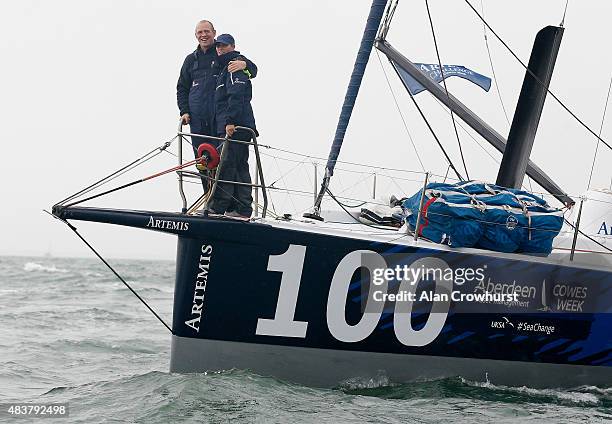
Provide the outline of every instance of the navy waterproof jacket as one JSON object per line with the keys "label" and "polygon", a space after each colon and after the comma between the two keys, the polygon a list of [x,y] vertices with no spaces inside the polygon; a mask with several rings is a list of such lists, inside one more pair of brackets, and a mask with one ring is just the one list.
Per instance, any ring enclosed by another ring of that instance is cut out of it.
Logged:
{"label": "navy waterproof jacket", "polygon": [[[214,130],[214,97],[217,78],[221,69],[216,50],[213,46],[203,52],[199,45],[197,49],[186,57],[182,66],[177,84],[177,102],[181,115],[188,113],[192,119],[198,119],[204,121],[204,130]],[[257,66],[248,59],[241,57],[247,64],[247,69],[252,79],[257,75]]]}
{"label": "navy waterproof jacket", "polygon": [[255,120],[251,104],[252,94],[252,86],[248,74],[243,71],[231,73],[227,71],[227,64],[238,57],[242,57],[238,51],[233,51],[219,56],[220,65],[223,67],[217,79],[215,94],[215,116],[217,135],[225,135],[225,125],[232,125],[248,127],[256,131]]}

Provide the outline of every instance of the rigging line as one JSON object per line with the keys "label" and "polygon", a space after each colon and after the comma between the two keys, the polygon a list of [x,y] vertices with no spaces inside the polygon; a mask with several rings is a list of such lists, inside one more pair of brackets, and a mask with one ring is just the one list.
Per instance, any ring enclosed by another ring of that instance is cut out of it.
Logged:
{"label": "rigging line", "polygon": [[414,104],[431,133],[441,150],[445,157],[447,162],[451,167],[459,179],[459,180],[464,181],[464,179],[456,168],[453,163],[436,134],[422,110],[416,101],[416,100],[406,84],[404,82],[400,75],[398,70],[393,62],[389,59],[390,62],[408,92],[409,95]]}
{"label": "rigging line", "polygon": [[[604,245],[586,234],[579,229],[578,228],[578,232],[585,237],[591,241],[595,243],[606,250],[612,252],[612,249]],[[576,227],[566,218],[564,218],[564,221],[576,231]]]}
{"label": "rigging line", "polygon": [[446,181],[448,177],[448,173],[450,169],[450,167],[447,167],[447,170],[445,174],[443,182],[446,183]]}
{"label": "rigging line", "polygon": [[297,169],[299,166],[304,164],[307,159],[306,158],[299,162],[293,167],[288,171],[283,174],[281,174],[279,178],[278,178],[270,184],[268,185],[270,186],[274,186],[278,181],[283,180],[283,184],[284,182],[285,184],[284,177],[287,176]]}
{"label": "rigging line", "polygon": [[[240,200],[227,190],[224,189],[218,182],[216,190],[220,190],[229,195],[231,199],[244,206],[249,206],[245,202]],[[207,197],[206,201],[210,200],[210,187],[208,192],[203,195],[195,202],[188,208],[190,209],[194,207],[197,203],[205,197]],[[214,177],[203,175],[200,177],[208,180],[209,184],[212,184]],[[275,211],[268,210],[268,212],[275,217],[280,217]],[[263,210],[263,205],[258,203],[256,208]],[[189,183],[201,184],[198,182],[185,181]],[[277,188],[275,187],[266,187],[269,188]],[[229,182],[225,184],[230,184]],[[202,204],[205,202],[203,200]]]}
{"label": "rigging line", "polygon": [[[274,158],[275,163],[278,169],[280,175],[280,179],[283,183],[286,188],[287,186],[287,184],[282,174],[281,168],[277,158]],[[294,211],[298,209],[297,208],[292,198],[288,195],[287,196],[287,197],[291,203],[292,206]]]}
{"label": "rigging line", "polygon": [[62,206],[67,208],[87,201],[92,200],[117,191],[127,188],[152,179],[184,168],[196,164],[200,159],[196,159],[185,163],[149,176],[144,178],[139,179],[131,182],[109,190],[103,192]]}
{"label": "rigging line", "polygon": [[[220,190],[232,197],[230,198],[243,206],[247,206],[249,205],[245,202],[240,200],[227,190],[222,187],[218,184],[217,185],[217,190]],[[280,217],[279,216],[275,211],[266,211],[271,213],[276,218]],[[259,209],[263,210],[263,205],[257,204],[258,209]]]}
{"label": "rigging line", "polygon": [[[400,186],[396,180],[396,178],[394,177],[383,173],[382,175],[385,177],[386,177],[394,184],[395,184],[402,194],[403,197],[408,197],[404,187]],[[417,182],[416,179],[415,182]]]}
{"label": "rigging line", "polygon": [[[410,171],[402,169],[397,169],[389,168],[391,169],[376,167],[371,167],[367,165],[359,165],[380,171],[390,170],[396,172],[412,173],[416,173],[421,174],[421,172],[417,171]],[[302,161],[278,156],[271,155],[266,153],[260,152],[260,155],[266,156],[272,158],[276,158],[284,161],[296,163],[305,163],[306,158]],[[371,171],[362,171],[354,170],[346,168],[340,168],[336,167],[334,171],[341,171],[351,173],[362,174],[366,174],[371,175]],[[408,180],[411,181],[419,181],[417,180]],[[317,162],[311,162],[314,163],[320,164]]]}
{"label": "rigging line", "polygon": [[569,0],[566,0],[566,2],[564,10],[562,19],[560,25],[560,27],[564,27],[564,23],[566,16]]}
{"label": "rigging line", "polygon": [[[369,164],[365,164],[353,162],[337,160],[336,163],[338,163],[350,165],[363,167],[371,169],[375,169],[386,170],[409,173],[420,174],[424,173],[421,171],[408,170],[404,169],[375,166]],[[310,155],[300,153],[286,149],[267,146],[269,149],[302,157],[324,161],[326,161],[326,158]],[[273,158],[274,156],[269,155]]]}
{"label": "rigging line", "polygon": [[376,48],[376,54],[379,62],[387,83],[389,89],[392,96],[397,109],[402,121],[407,134],[423,171],[425,172],[425,168],[415,144],[412,136],[409,130],[404,116],[402,112],[396,97],[385,69],[381,60],[379,51]]}
{"label": "rigging line", "polygon": [[[480,149],[484,151],[492,160],[498,164],[501,162],[488,151],[478,139],[471,134],[465,126],[458,122],[458,126],[462,129],[464,133],[470,137]],[[433,97],[440,106],[446,113],[450,113],[448,109],[444,105],[441,101]],[[534,192],[531,184],[531,178],[527,175],[527,179],[529,186],[529,191]],[[447,173],[448,176],[448,170]]]}
{"label": "rigging line", "polygon": [[[202,206],[206,202],[210,201],[210,197],[214,176],[206,175],[201,175],[200,179],[202,178],[207,180],[208,190],[195,201],[188,209],[189,211],[198,205],[198,208]],[[219,185],[217,185],[217,189],[222,191],[229,195],[231,199],[232,199],[246,207],[246,203],[238,199],[232,194]],[[268,212],[275,217],[280,217],[275,211],[268,210]],[[191,183],[199,185],[201,184],[200,182],[184,181],[187,183]],[[263,211],[263,205],[258,203],[256,206]],[[269,188],[274,188],[272,187],[266,187]]]}
{"label": "rigging line", "polygon": [[[483,29],[485,44],[493,77],[495,84],[496,89],[504,115],[509,127],[511,126],[510,122],[500,90],[494,67],[487,34],[486,27],[483,23]],[[481,6],[482,15],[484,18],[484,7],[483,0],[480,0]]]}
{"label": "rigging line", "polygon": [[[141,165],[151,160],[163,152],[159,151],[142,161],[127,168],[110,178],[109,178],[103,183],[97,185],[83,192],[81,195],[84,195],[96,189],[101,187],[101,186],[111,182]],[[73,200],[75,199],[70,199]]]}
{"label": "rigging line", "polygon": [[[166,327],[170,333],[174,335],[174,333],[170,326],[155,312],[152,308],[117,272],[96,250],[78,231],[79,230],[66,220],[62,219],[51,214],[54,218],[58,219],[66,224],[85,244],[112,272],[133,294],[137,297],[158,320]],[[48,213],[50,212],[44,211]]]}
{"label": "rigging line", "polygon": [[529,191],[533,191],[532,182],[532,178],[527,175],[526,174],[527,178],[527,179],[529,187]]}
{"label": "rigging line", "polygon": [[[467,135],[485,152],[488,156],[498,164],[501,162],[495,158],[466,128],[459,122],[458,125],[464,132]],[[440,106],[446,113],[450,113],[449,109],[445,107],[443,103],[439,100],[437,98],[433,97],[433,98]]]}
{"label": "rigging line", "polygon": [[[605,120],[608,105],[610,96],[610,91],[612,88],[612,76],[610,82],[605,104],[601,123],[599,133],[600,137],[602,132]],[[597,155],[599,146],[599,139],[597,142],[593,160],[587,187],[587,191],[590,187]]]}
{"label": "rigging line", "polygon": [[[483,23],[483,33],[488,57],[493,77],[495,84],[496,90],[501,107],[507,123],[510,128],[511,125],[507,111],[502,97],[492,58],[492,56],[488,40],[487,31],[487,27]],[[481,144],[477,142],[475,138],[470,134],[462,127],[466,133],[468,133],[471,137],[493,160],[499,164],[499,161],[490,154]],[[483,0],[480,0],[481,8],[481,12],[483,17],[485,16],[484,9],[484,5]],[[531,179],[528,175],[527,178],[530,191],[533,191],[532,183]]]}
{"label": "rigging line", "polygon": [[581,119],[561,101],[537,75],[520,59],[508,45],[492,28],[488,23],[471,4],[469,0],[464,0],[472,10],[510,53],[536,81],[539,84],[546,89],[547,93],[568,113],[584,128],[593,135],[602,143],[612,151],[612,145],[600,137]]}
{"label": "rigging line", "polygon": [[133,166],[137,166],[138,162],[141,161],[146,162],[152,158],[144,159],[150,155],[157,151],[158,152],[155,156],[169,147],[172,142],[178,137],[174,135],[174,137],[165,143],[161,146],[153,149],[144,155],[105,177],[97,181],[74,194],[64,199],[57,203],[57,205],[60,205],[96,188],[105,183],[111,178]]}
{"label": "rigging line", "polygon": [[[305,174],[307,179],[310,186],[314,186],[314,182],[310,175],[309,171],[304,167],[301,168]],[[315,162],[311,162],[310,165],[317,166],[319,165]],[[317,172],[319,171],[314,171]],[[316,196],[316,193],[315,194]]]}
{"label": "rigging line", "polygon": [[88,188],[81,190],[80,194],[74,195],[67,199],[63,202],[75,200],[79,197],[91,192],[116,179],[139,166],[147,162],[155,157],[161,153],[161,151],[158,151],[152,156],[126,167],[120,171],[116,171],[115,175],[110,175],[103,180],[98,182],[94,184]]}
{"label": "rigging line", "polygon": [[341,194],[342,194],[348,191],[349,190],[353,190],[357,187],[361,185],[364,181],[368,180],[372,175],[371,173],[367,174],[364,174],[366,175],[357,181],[357,182],[350,186],[344,188],[338,193]]}
{"label": "rigging line", "polygon": [[269,198],[271,206],[272,211],[275,216],[278,216],[278,213],[277,215],[276,210],[273,199],[272,192],[269,193]]}
{"label": "rigging line", "polygon": [[[188,181],[184,181],[185,184],[189,184],[201,186],[201,183],[202,182],[186,180]],[[204,195],[203,195],[187,209],[190,209],[194,207],[196,203],[204,197]],[[275,216],[279,216],[277,214],[268,210],[268,212]],[[263,205],[259,205],[258,203],[258,208],[263,209]]]}
{"label": "rigging line", "polygon": [[[428,0],[425,0],[426,7],[433,38],[435,48],[442,79],[443,84],[449,103],[450,101],[450,96],[447,87],[446,81],[444,77],[444,71],[442,65],[435,33],[433,22],[429,7]],[[455,133],[459,148],[461,158],[466,174],[467,179],[470,179],[466,164],[462,147],[457,127],[454,116],[454,113],[451,109],[451,117]]]}
{"label": "rigging line", "polygon": [[[378,201],[375,199],[370,199],[368,200],[353,198],[345,196],[337,196],[338,199],[340,199],[357,202],[365,202],[378,205],[388,206],[388,204]],[[274,190],[285,191],[288,193],[293,193],[299,195],[312,196],[312,191],[308,191],[293,189],[276,187],[272,187],[269,189]],[[311,208],[311,206],[308,207]]]}
{"label": "rigging line", "polygon": [[383,23],[380,28],[377,38],[384,39],[389,31],[391,22],[393,18],[395,11],[400,0],[396,0],[389,3],[386,10],[384,20],[383,18]]}
{"label": "rigging line", "polygon": [[[164,152],[173,156],[177,158],[178,158],[178,155],[174,153],[167,150],[164,150]],[[182,161],[185,162],[185,160]]]}

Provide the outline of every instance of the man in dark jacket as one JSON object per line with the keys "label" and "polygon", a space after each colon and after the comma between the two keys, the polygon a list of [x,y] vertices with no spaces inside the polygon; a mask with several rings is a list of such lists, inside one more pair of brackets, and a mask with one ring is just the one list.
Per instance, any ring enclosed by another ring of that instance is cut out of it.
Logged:
{"label": "man in dark jacket", "polygon": [[[198,42],[198,46],[195,51],[186,57],[181,69],[177,87],[177,101],[183,124],[190,124],[191,133],[216,136],[216,130],[214,126],[214,98],[216,83],[220,68],[218,57],[215,46],[215,40],[216,32],[213,25],[210,21],[204,20],[198,23],[195,30],[195,35]],[[229,70],[233,72],[244,70],[251,79],[257,75],[257,66],[243,56],[239,59],[229,64]],[[196,155],[198,146],[208,140],[192,136],[192,144]],[[206,189],[207,184],[202,180]]]}
{"label": "man in dark jacket", "polygon": [[[231,72],[228,66],[231,61],[239,60],[242,56],[235,49],[235,40],[230,34],[221,34],[216,41],[219,64],[221,69],[217,79],[215,95],[215,112],[216,132],[219,137],[229,137],[234,140],[251,141],[252,137],[251,132],[244,130],[236,130],[236,126],[252,128],[257,134],[253,110],[251,105],[252,93],[252,88],[249,76],[245,71]],[[211,212],[248,218],[252,213],[252,187],[247,185],[219,183],[213,197],[209,202],[208,208]],[[223,162],[219,179],[229,181],[234,181],[246,184],[251,184],[248,161],[249,151],[249,145],[230,141],[228,145],[229,149]]]}

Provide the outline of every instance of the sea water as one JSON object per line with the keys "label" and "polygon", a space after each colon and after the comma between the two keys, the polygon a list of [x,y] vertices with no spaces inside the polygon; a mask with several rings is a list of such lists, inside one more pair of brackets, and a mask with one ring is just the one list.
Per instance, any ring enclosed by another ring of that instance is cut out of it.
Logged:
{"label": "sea water", "polygon": [[[69,417],[51,422],[127,422],[150,423],[199,422],[341,423],[345,422],[422,423],[464,422],[475,423],[591,423],[612,421],[612,388],[579,387],[571,390],[511,388],[488,383],[478,383],[456,378],[396,385],[385,377],[350,381],[334,389],[310,388],[239,370],[214,373],[181,375],[168,373],[170,336],[167,330],[105,266],[95,259],[0,257],[0,403],[21,402],[45,404],[64,403],[69,404]],[[174,262],[166,261],[109,260],[117,270],[166,322],[171,323],[174,272]]]}

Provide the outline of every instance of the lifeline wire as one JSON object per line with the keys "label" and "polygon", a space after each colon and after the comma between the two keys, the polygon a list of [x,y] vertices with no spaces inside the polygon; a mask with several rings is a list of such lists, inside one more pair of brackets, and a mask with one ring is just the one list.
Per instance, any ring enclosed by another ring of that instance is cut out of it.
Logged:
{"label": "lifeline wire", "polygon": [[[447,87],[446,81],[444,77],[444,71],[442,65],[434,29],[433,22],[428,4],[428,0],[425,0],[426,7],[431,29],[438,62],[440,69],[442,80],[447,97],[450,103],[450,96]],[[460,153],[466,176],[468,180],[470,179],[465,160],[460,139],[457,127],[452,109],[451,110],[451,117],[459,148]]]}
{"label": "lifeline wire", "polygon": [[582,126],[602,143],[612,151],[612,146],[598,135],[559,99],[539,77],[520,59],[508,45],[492,28],[488,23],[472,5],[469,0],[464,0],[472,10],[502,44],[511,54],[541,86],[545,88],[548,94],[556,100],[563,109],[568,113]]}
{"label": "lifeline wire", "polygon": [[[401,172],[417,174],[422,174],[422,172],[396,168],[382,167],[378,166],[374,166],[370,164],[365,164],[353,162],[345,161],[338,160],[337,163],[357,166],[364,167],[371,169],[375,169]],[[321,157],[317,156],[304,154],[281,148],[274,147],[266,145],[259,145],[259,147],[264,147],[273,150],[298,156],[317,160],[326,161],[326,158]]]}

